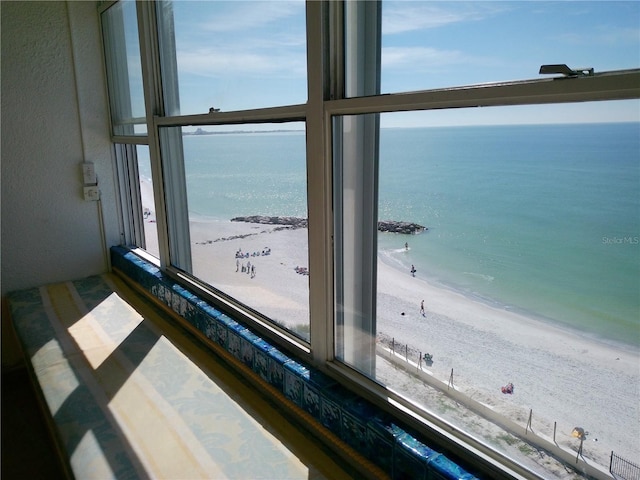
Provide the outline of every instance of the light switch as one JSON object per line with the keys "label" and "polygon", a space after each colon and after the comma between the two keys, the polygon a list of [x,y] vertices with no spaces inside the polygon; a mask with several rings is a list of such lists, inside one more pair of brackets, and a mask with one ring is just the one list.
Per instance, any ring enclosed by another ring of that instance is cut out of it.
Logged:
{"label": "light switch", "polygon": [[87,201],[98,201],[100,196],[99,188],[96,186],[85,186],[84,188],[83,186],[84,194],[84,200]]}
{"label": "light switch", "polygon": [[91,162],[85,162],[82,164],[83,180],[84,185],[93,185],[97,184],[97,178],[95,169],[95,165]]}

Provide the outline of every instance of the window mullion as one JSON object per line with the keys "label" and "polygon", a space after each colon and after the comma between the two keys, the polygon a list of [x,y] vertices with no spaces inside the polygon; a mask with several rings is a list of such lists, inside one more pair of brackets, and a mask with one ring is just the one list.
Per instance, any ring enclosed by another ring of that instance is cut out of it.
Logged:
{"label": "window mullion", "polygon": [[324,101],[328,96],[328,70],[324,68],[327,61],[326,42],[328,34],[328,4],[309,0],[306,4],[307,30],[307,58],[308,98],[306,124],[307,134],[306,150],[307,164],[307,176],[309,264],[312,274],[309,279],[310,339],[313,360],[321,364],[333,357],[333,290],[331,256],[331,194],[330,171],[325,160],[328,156],[325,151]]}
{"label": "window mullion", "polygon": [[156,119],[157,126],[198,126],[221,125],[243,124],[252,123],[272,123],[281,122],[304,121],[307,114],[307,105],[303,104],[293,105],[263,108],[250,110],[223,112],[216,112],[204,114],[168,116],[160,117]]}
{"label": "window mullion", "polygon": [[[367,116],[344,118],[335,123],[334,135],[340,136],[341,149],[335,149],[334,167],[337,174],[335,178],[339,183],[336,189],[336,236],[341,239],[337,245],[336,268],[338,272],[336,278],[336,356],[370,377],[375,377],[376,305],[377,227],[377,197],[379,117],[375,114]],[[381,7],[380,2],[353,2],[345,5],[346,24],[351,27],[345,34],[345,57],[347,68],[345,72],[345,95],[376,95],[380,93],[380,67]]]}
{"label": "window mullion", "polygon": [[523,105],[633,99],[640,98],[640,69],[624,70],[625,71],[603,72],[592,77],[543,79],[468,86],[448,89],[440,89],[408,93],[390,94],[333,100],[326,102],[325,107],[330,115],[341,115],[403,111],[419,111],[452,108],[469,108],[474,107]]}
{"label": "window mullion", "polygon": [[[184,178],[183,156],[180,142],[180,148],[172,148],[161,153],[159,130],[157,123],[158,116],[162,117],[165,112],[165,91],[163,87],[163,78],[175,78],[175,62],[161,61],[160,55],[162,50],[158,33],[157,2],[137,2],[145,98],[150,155],[155,204],[160,258],[163,268],[172,263],[187,271],[191,271],[191,261],[187,205],[186,200],[186,186]],[[170,92],[168,96],[173,101],[171,106],[177,102],[177,83],[166,82],[176,91]],[[160,14],[172,15],[171,10],[162,9]],[[164,33],[173,36],[173,32]],[[172,133],[179,138],[180,134]]]}

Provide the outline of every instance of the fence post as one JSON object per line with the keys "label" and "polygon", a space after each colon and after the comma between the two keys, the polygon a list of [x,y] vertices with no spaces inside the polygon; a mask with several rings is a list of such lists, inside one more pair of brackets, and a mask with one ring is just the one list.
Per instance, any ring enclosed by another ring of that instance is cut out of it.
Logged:
{"label": "fence post", "polygon": [[392,338],[391,351],[394,355],[395,353],[395,340],[393,336]]}
{"label": "fence post", "polygon": [[581,437],[580,442],[580,444],[576,458],[576,464],[578,463],[579,457],[582,453],[584,437]]}
{"label": "fence post", "polygon": [[557,423],[558,422],[554,421],[554,429],[553,438],[554,444],[558,445],[557,444],[556,439],[556,433]]}
{"label": "fence post", "polygon": [[530,412],[527,424],[525,431],[525,435],[526,433],[527,435],[528,429],[532,429],[531,430],[533,434],[533,430],[531,426],[532,416],[532,409],[530,409]]}
{"label": "fence post", "polygon": [[405,345],[405,361],[408,362],[408,345]]}
{"label": "fence post", "polygon": [[613,465],[613,459],[614,453],[612,449],[610,459],[609,473],[613,473],[612,469]]}
{"label": "fence post", "polygon": [[453,367],[451,370],[451,373],[448,384],[448,390],[449,388],[449,387],[454,388],[453,375]]}

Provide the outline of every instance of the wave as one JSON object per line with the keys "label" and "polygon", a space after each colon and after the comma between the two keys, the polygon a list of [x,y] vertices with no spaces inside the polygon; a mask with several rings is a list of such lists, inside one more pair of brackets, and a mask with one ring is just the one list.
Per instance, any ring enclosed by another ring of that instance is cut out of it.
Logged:
{"label": "wave", "polygon": [[493,282],[496,278],[490,275],[472,272],[463,272],[464,275],[470,276],[475,278],[479,278],[488,282]]}

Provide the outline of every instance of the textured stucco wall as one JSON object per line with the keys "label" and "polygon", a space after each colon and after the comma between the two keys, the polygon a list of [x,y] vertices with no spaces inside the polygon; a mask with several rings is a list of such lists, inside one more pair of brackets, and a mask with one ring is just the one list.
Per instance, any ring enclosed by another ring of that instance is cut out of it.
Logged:
{"label": "textured stucco wall", "polygon": [[98,203],[84,201],[82,193],[81,161],[94,161],[102,195],[108,245],[118,242],[113,173],[102,62],[97,8],[95,2],[3,2],[1,6],[1,46],[2,130],[1,171],[2,175],[1,218],[2,293],[41,284],[77,278],[106,271],[108,266],[103,246]]}
{"label": "textured stucco wall", "polygon": [[[73,279],[108,271],[108,257],[104,249],[98,203],[83,201],[81,162],[95,162],[101,192],[106,246],[117,244],[119,239],[112,151],[110,140],[97,7],[95,2],[2,2],[0,6],[1,28],[1,249],[1,293],[48,283]],[[18,365],[20,357],[2,302],[2,367]]]}

